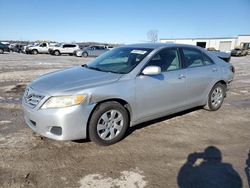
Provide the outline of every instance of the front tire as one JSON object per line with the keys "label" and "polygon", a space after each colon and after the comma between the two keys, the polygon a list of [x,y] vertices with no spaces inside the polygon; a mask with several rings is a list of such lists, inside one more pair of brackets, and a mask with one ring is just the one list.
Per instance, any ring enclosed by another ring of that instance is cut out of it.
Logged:
{"label": "front tire", "polygon": [[0,54],[3,54],[4,52],[4,50],[2,49],[0,49]]}
{"label": "front tire", "polygon": [[35,55],[39,54],[38,53],[38,51],[36,50],[32,50],[32,54]]}
{"label": "front tire", "polygon": [[110,102],[106,102],[99,105],[97,107],[93,113],[90,120],[89,125],[89,134],[90,140],[95,142],[96,144],[101,145],[110,145],[115,143],[121,140],[124,136],[126,132],[129,125],[129,118],[127,110],[119,103],[114,101]]}
{"label": "front tire", "polygon": [[209,110],[210,111],[214,111],[218,110],[221,106],[224,100],[226,89],[225,85],[222,84],[222,83],[219,83],[215,84],[209,93],[207,103],[205,107],[205,109]]}

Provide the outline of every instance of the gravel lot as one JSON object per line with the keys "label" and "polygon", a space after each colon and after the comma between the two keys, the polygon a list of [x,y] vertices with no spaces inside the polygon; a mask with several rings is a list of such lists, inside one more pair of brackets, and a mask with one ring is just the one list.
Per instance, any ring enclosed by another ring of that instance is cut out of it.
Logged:
{"label": "gravel lot", "polygon": [[[200,185],[207,180],[212,181],[216,184],[224,181],[235,186],[242,181],[244,187],[249,187],[245,169],[250,146],[250,56],[233,58],[231,60],[236,69],[235,79],[221,109],[215,112],[209,112],[199,108],[187,111],[135,126],[130,129],[125,139],[114,145],[107,147],[100,147],[86,140],[76,141],[55,141],[41,137],[33,133],[26,125],[23,119],[20,103],[20,97],[27,83],[39,75],[67,67],[83,64],[92,58],[85,59],[69,56],[31,55],[12,53],[8,54],[0,54],[0,187],[113,187],[178,187],[178,183],[186,185]],[[222,154],[222,163],[216,159],[216,152],[212,153],[209,159],[210,163],[206,164],[202,162],[201,155],[192,153],[197,152],[203,152],[208,146],[215,146]],[[199,158],[193,167],[191,162],[195,155]],[[250,158],[247,162],[250,163]]]}

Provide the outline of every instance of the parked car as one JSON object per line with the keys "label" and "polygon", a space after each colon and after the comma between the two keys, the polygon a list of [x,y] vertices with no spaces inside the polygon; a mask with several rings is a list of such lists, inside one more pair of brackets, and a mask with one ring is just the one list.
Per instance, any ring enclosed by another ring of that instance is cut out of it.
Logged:
{"label": "parked car", "polygon": [[64,54],[73,55],[75,51],[79,50],[80,49],[78,45],[76,44],[60,44],[60,45],[50,48],[49,51],[50,54],[53,55],[60,56],[58,55]]}
{"label": "parked car", "polygon": [[34,46],[34,44],[27,44],[29,45],[25,45],[21,47],[21,51],[22,53],[26,53],[26,49],[29,47]]}
{"label": "parked car", "polygon": [[5,52],[9,52],[10,51],[8,46],[0,42],[0,54],[3,54]]}
{"label": "parked car", "polygon": [[240,48],[235,48],[235,49],[231,51],[231,56],[246,56],[248,52],[247,50]]}
{"label": "parked car", "polygon": [[199,47],[189,45],[173,44],[135,44],[116,48],[100,56],[86,65],[79,66],[47,74],[36,79],[27,87],[23,96],[22,103],[26,122],[31,129],[43,136],[58,140],[70,140],[83,139],[88,137],[97,144],[106,145],[114,144],[123,138],[129,126],[137,124],[198,106],[202,106],[211,111],[218,110],[221,106],[227,90],[233,80],[234,72],[234,68],[231,63],[227,63],[216,56]]}
{"label": "parked car", "polygon": [[208,49],[207,47],[207,51],[220,51],[218,50],[217,50],[213,47],[209,47]]}
{"label": "parked car", "polygon": [[22,46],[24,46],[24,44],[14,43],[13,43],[9,45],[9,48],[10,52],[15,52],[20,53],[21,51]]}
{"label": "parked car", "polygon": [[34,45],[27,47],[26,47],[25,51],[27,54],[31,54],[35,55],[40,54],[44,54],[49,53],[49,50],[50,44],[45,42],[43,43],[39,43],[41,44]]}
{"label": "parked car", "polygon": [[26,46],[23,44],[16,44],[12,47],[11,51],[14,52],[21,53],[22,51],[23,46]]}
{"label": "parked car", "polygon": [[76,51],[75,52],[74,54],[78,57],[85,57],[85,58],[89,56],[95,57],[99,56],[104,53],[110,50],[104,46],[97,45],[95,46],[90,46],[83,49],[80,49]]}

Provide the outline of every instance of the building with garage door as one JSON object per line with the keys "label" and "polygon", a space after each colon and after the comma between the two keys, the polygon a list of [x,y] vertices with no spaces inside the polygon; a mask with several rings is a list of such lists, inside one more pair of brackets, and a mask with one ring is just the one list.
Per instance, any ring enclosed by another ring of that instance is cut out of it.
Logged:
{"label": "building with garage door", "polygon": [[184,38],[160,39],[160,42],[163,43],[174,43],[187,44],[196,45],[205,48],[214,48],[217,50],[223,51],[224,52],[228,52],[235,48],[235,47],[239,47],[247,49],[250,49],[250,35],[239,35],[235,37],[226,37],[206,38]]}

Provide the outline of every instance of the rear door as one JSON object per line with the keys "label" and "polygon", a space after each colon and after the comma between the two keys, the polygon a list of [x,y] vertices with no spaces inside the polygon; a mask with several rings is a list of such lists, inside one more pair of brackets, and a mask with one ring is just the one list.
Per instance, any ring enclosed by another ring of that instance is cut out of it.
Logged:
{"label": "rear door", "polygon": [[96,46],[94,50],[93,51],[92,57],[93,56],[97,56],[101,55],[104,51],[104,47],[100,46]]}
{"label": "rear door", "polygon": [[72,54],[73,54],[74,51],[76,47],[77,46],[73,44],[69,44],[67,49],[67,53]]}
{"label": "rear door", "polygon": [[69,46],[68,44],[64,44],[62,47],[62,49],[60,49],[60,52],[63,53],[68,53],[69,49],[68,50]]}
{"label": "rear door", "polygon": [[206,99],[212,83],[215,81],[218,74],[218,68],[216,64],[204,53],[197,49],[193,48],[182,48],[181,53],[182,53],[182,57],[187,73],[187,105],[199,105]]}

